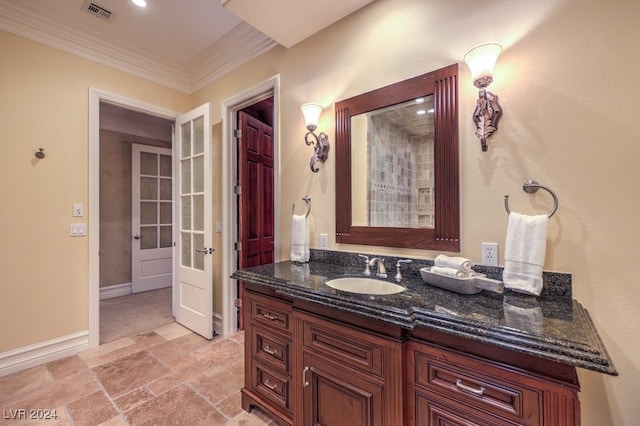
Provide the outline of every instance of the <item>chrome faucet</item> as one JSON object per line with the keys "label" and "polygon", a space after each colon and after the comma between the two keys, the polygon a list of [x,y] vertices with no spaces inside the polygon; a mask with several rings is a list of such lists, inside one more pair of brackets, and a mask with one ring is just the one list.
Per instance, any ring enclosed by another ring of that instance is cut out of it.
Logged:
{"label": "chrome faucet", "polygon": [[371,274],[369,266],[369,260],[368,256],[362,255],[363,254],[358,254],[358,256],[364,258],[365,264],[366,265],[365,270],[363,273],[363,275],[368,276],[372,275]]}
{"label": "chrome faucet", "polygon": [[385,278],[387,277],[387,273],[386,268],[384,264],[384,260],[376,257],[376,258],[371,259],[368,264],[369,266],[373,267],[377,265],[377,271],[376,276],[381,278]]}
{"label": "chrome faucet", "polygon": [[411,263],[411,260],[409,259],[401,259],[397,261],[396,266],[396,273],[394,279],[398,282],[400,282],[402,279],[401,268],[401,264],[404,263]]}

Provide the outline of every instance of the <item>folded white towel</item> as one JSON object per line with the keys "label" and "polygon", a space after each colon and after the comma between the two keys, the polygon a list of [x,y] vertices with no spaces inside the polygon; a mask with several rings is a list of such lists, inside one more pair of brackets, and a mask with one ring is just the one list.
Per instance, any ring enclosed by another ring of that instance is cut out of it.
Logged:
{"label": "folded white towel", "polygon": [[300,262],[308,262],[310,257],[309,242],[309,232],[308,219],[306,215],[293,215],[292,219],[291,238],[291,261]]}
{"label": "folded white towel", "polygon": [[438,267],[454,268],[467,274],[472,272],[472,268],[473,264],[469,259],[462,257],[452,257],[440,254],[434,260],[434,265]]}
{"label": "folded white towel", "polygon": [[454,268],[445,267],[433,266],[430,270],[432,273],[440,275],[458,278],[464,278],[468,276],[468,274],[464,272]]}
{"label": "folded white towel", "polygon": [[509,216],[505,247],[505,267],[503,273],[503,281],[506,288],[513,291],[537,296],[541,293],[543,286],[542,271],[546,250],[546,236],[548,220],[548,215],[541,215],[529,216],[511,212]]}

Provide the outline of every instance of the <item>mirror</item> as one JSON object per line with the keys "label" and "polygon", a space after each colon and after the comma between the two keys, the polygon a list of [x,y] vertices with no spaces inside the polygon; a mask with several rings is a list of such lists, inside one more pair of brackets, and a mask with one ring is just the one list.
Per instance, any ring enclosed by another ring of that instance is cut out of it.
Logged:
{"label": "mirror", "polygon": [[336,103],[336,242],[343,243],[451,251],[459,251],[459,207],[457,77],[458,65],[454,65],[347,99]]}

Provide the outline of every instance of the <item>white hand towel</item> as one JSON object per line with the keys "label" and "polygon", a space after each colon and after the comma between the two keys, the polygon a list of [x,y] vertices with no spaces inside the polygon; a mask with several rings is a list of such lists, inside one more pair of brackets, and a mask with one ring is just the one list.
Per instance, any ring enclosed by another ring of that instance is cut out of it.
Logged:
{"label": "white hand towel", "polygon": [[453,268],[445,267],[434,266],[432,267],[431,267],[430,271],[435,274],[446,276],[457,278],[464,278],[468,276],[469,275],[457,269]]}
{"label": "white hand towel", "polygon": [[300,262],[308,262],[310,257],[309,242],[309,233],[308,218],[304,215],[293,215],[292,219],[291,238],[291,261]]}
{"label": "white hand towel", "polygon": [[434,260],[434,265],[438,267],[453,268],[468,274],[472,272],[472,268],[473,264],[469,259],[461,257],[452,257],[440,254]]}
{"label": "white hand towel", "polygon": [[503,280],[505,287],[513,291],[538,296],[543,289],[542,271],[546,250],[546,236],[548,220],[548,215],[541,215],[529,216],[511,212],[509,216],[505,247],[505,267],[503,273]]}

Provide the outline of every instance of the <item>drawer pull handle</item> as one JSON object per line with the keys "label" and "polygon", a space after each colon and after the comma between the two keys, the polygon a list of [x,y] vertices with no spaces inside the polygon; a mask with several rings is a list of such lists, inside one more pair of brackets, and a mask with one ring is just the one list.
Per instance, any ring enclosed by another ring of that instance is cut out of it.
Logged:
{"label": "drawer pull handle", "polygon": [[271,320],[277,320],[278,318],[278,316],[267,312],[262,314],[264,315],[263,316],[268,319]]}
{"label": "drawer pull handle", "polygon": [[278,355],[278,351],[275,349],[270,348],[268,345],[263,348],[263,351],[271,355],[277,356]]}
{"label": "drawer pull handle", "polygon": [[306,378],[306,374],[309,369],[308,365],[307,367],[304,368],[303,373],[303,387],[305,387],[309,385],[309,383]]}
{"label": "drawer pull handle", "polygon": [[461,379],[456,379],[456,387],[460,388],[461,389],[472,393],[480,396],[484,395],[485,389],[482,385],[479,389],[477,389],[464,384]]}
{"label": "drawer pull handle", "polygon": [[277,390],[278,387],[277,384],[271,384],[269,380],[268,379],[263,382],[265,386],[272,390],[273,391]]}

